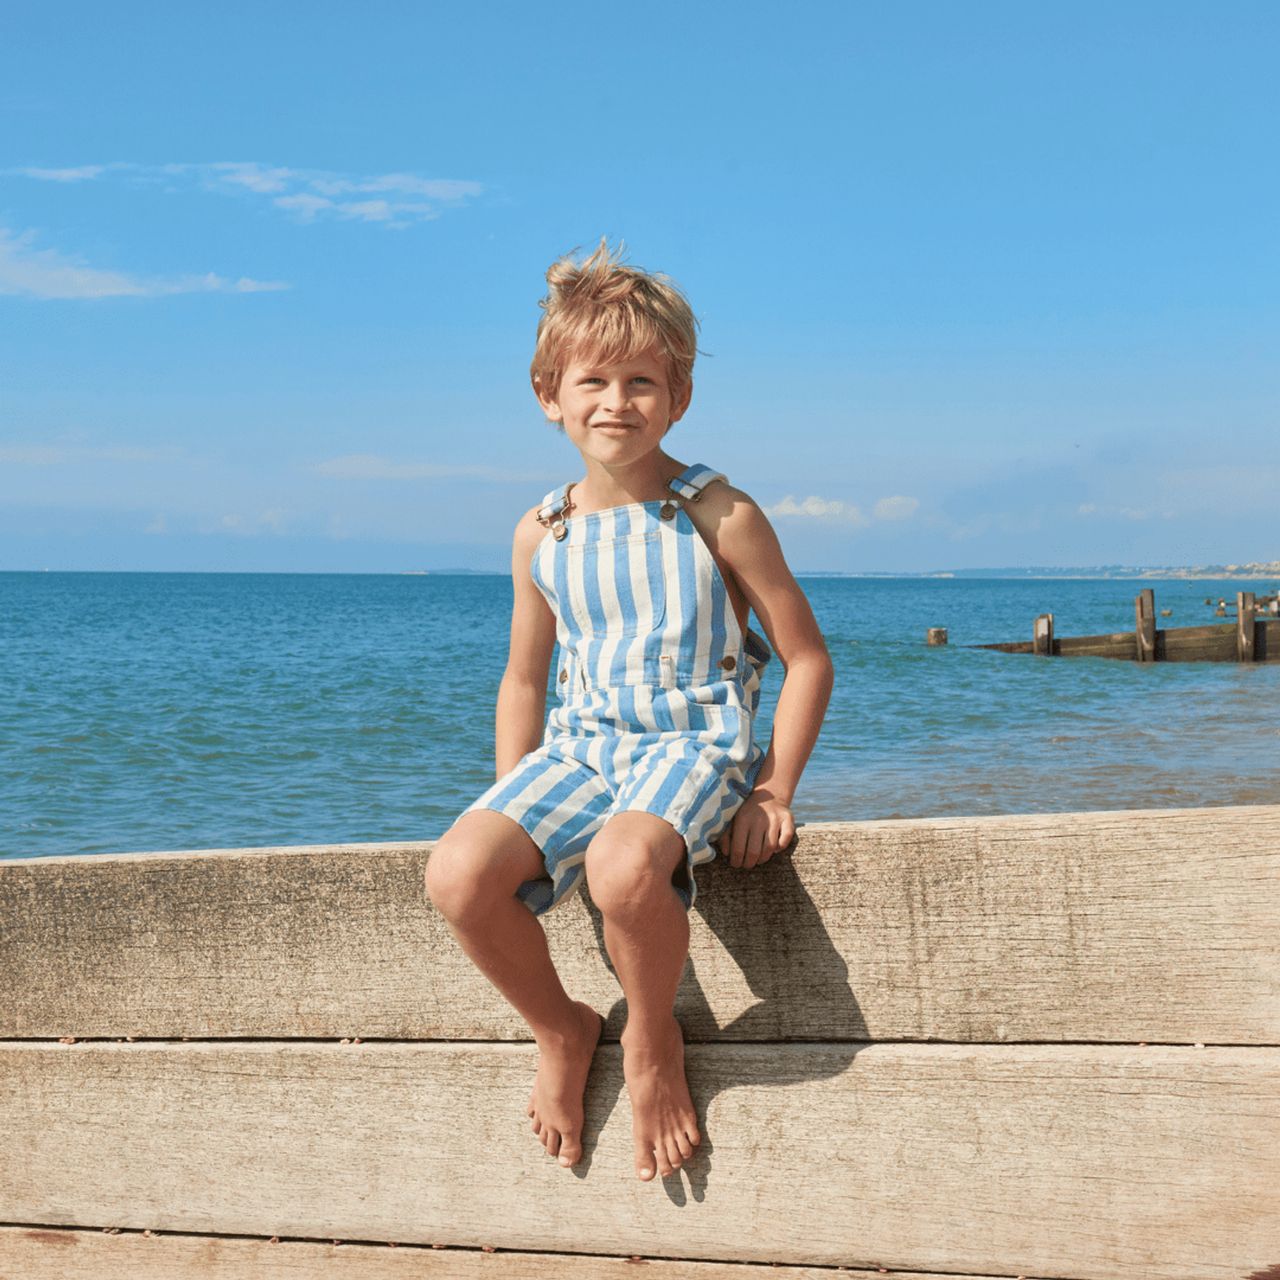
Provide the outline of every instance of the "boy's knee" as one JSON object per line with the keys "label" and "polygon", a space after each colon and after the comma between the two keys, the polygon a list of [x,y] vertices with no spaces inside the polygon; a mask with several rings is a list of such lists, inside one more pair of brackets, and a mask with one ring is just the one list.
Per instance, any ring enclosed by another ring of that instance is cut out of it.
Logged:
{"label": "boy's knee", "polygon": [[[592,900],[604,915],[622,918],[640,916],[651,910],[655,896],[673,892],[674,869],[670,864],[669,850],[653,847],[641,841],[624,837],[588,849],[586,874]],[[685,856],[681,843],[681,857]]]}
{"label": "boy's knee", "polygon": [[448,919],[457,921],[488,913],[497,899],[514,895],[521,884],[538,875],[541,869],[540,855],[526,835],[507,832],[504,819],[494,831],[492,820],[487,816],[473,821],[462,819],[436,841],[429,854],[424,875],[427,896],[438,911]]}
{"label": "boy's knee", "polygon": [[424,876],[427,895],[435,908],[448,919],[463,918],[482,904],[492,892],[492,886],[486,884],[482,859],[477,859],[472,848],[465,843],[446,835],[437,840],[429,855]]}

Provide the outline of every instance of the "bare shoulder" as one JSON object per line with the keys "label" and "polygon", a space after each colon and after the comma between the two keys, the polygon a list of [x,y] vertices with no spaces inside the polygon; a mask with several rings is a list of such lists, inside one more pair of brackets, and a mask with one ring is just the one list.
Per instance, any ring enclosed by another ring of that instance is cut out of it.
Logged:
{"label": "bare shoulder", "polygon": [[759,554],[771,544],[776,547],[777,543],[772,527],[763,510],[747,492],[722,479],[708,484],[697,501],[685,506],[699,530],[730,563]]}
{"label": "bare shoulder", "polygon": [[729,567],[735,581],[761,623],[772,646],[785,667],[810,653],[823,661],[830,661],[822,634],[808,600],[787,563],[780,542],[766,514],[748,493],[723,481],[709,484],[694,507],[702,509],[693,520],[712,545],[715,556]]}
{"label": "bare shoulder", "polygon": [[541,505],[536,503],[521,515],[515,527],[513,539],[513,553],[524,555],[526,560],[530,558],[547,529],[536,517]]}
{"label": "bare shoulder", "polygon": [[537,518],[540,504],[527,509],[518,519],[513,532],[512,559],[512,572],[519,585],[527,579],[531,586],[530,568],[538,547],[548,530]]}

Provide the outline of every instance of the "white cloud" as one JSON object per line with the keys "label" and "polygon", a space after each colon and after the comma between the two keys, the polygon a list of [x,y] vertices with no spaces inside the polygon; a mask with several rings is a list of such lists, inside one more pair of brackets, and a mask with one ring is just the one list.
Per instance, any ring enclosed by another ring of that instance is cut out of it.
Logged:
{"label": "white cloud", "polygon": [[788,495],[771,507],[764,508],[766,514],[772,516],[792,516],[823,519],[852,524],[856,527],[862,527],[869,523],[868,519],[856,505],[837,500],[829,500],[814,496],[807,497],[798,503],[792,495]]}
{"label": "white cloud", "polygon": [[[205,167],[226,182],[244,187],[259,194],[273,194],[285,191],[297,177],[296,171],[287,168],[266,166],[252,163],[217,163]],[[200,166],[166,166],[166,171],[181,172],[191,168],[199,170]]]}
{"label": "white cloud", "polygon": [[211,527],[207,524],[200,528],[199,532],[224,532],[244,536],[256,535],[264,532],[281,533],[288,518],[288,513],[282,508],[274,507],[254,513],[226,513]]}
{"label": "white cloud", "polygon": [[878,499],[873,508],[873,514],[876,519],[886,521],[894,521],[906,519],[913,515],[919,506],[919,501],[915,498],[898,495]]}
{"label": "white cloud", "polygon": [[232,280],[210,272],[200,275],[146,278],[108,269],[97,268],[51,249],[37,249],[32,245],[36,234],[30,230],[17,235],[0,226],[0,293],[42,299],[98,299],[110,297],[152,297],[195,292],[248,293],[289,289],[286,282],[260,281],[245,277]]}
{"label": "white cloud", "polygon": [[0,462],[7,465],[56,466],[87,462],[128,462],[171,461],[183,456],[183,450],[172,446],[158,449],[127,446],[94,447],[54,445],[0,445]]}
{"label": "white cloud", "polygon": [[297,194],[275,198],[272,204],[295,213],[304,221],[309,221],[319,213],[334,207],[334,202],[326,198],[309,194]]}
{"label": "white cloud", "polygon": [[874,504],[870,518],[856,505],[839,500],[810,496],[798,502],[792,495],[788,495],[779,502],[763,510],[770,516],[800,517],[846,523],[859,527],[866,527],[873,519],[883,521],[897,521],[906,519],[913,515],[920,505],[917,499],[898,495],[882,498]]}
{"label": "white cloud", "polygon": [[7,170],[7,172],[42,180],[65,183],[89,180],[97,177],[106,170],[104,165],[89,165],[72,168],[53,169],[49,168],[24,168]]}
{"label": "white cloud", "polygon": [[1084,503],[1077,507],[1076,514],[1082,516],[1097,516],[1103,518],[1119,517],[1133,521],[1145,520],[1158,516],[1168,519],[1174,518],[1175,512],[1168,510],[1158,510],[1152,507],[1110,506],[1093,503]]}
{"label": "white cloud", "polygon": [[466,477],[505,483],[539,483],[547,481],[545,476],[531,476],[526,472],[505,470],[480,464],[458,465],[412,462],[398,462],[375,454],[352,454],[327,459],[313,465],[312,470],[319,474],[342,479],[373,480],[406,480]]}
{"label": "white cloud", "polygon": [[147,185],[163,184],[166,190],[181,190],[184,182],[205,190],[268,198],[272,205],[309,224],[322,215],[371,223],[397,229],[438,218],[445,207],[460,205],[484,192],[482,184],[469,180],[430,178],[403,172],[357,176],[328,170],[301,169],[251,161],[224,161],[208,163],[174,163],[155,165],[120,162],[71,168],[18,168],[4,172],[46,181],[73,182],[108,174],[133,183]]}

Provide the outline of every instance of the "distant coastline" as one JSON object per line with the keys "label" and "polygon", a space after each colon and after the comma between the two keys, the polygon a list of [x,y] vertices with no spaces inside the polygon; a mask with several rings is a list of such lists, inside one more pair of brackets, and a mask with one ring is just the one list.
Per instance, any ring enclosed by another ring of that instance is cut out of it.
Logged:
{"label": "distant coastline", "polygon": [[[1255,581],[1280,579],[1280,561],[1188,567],[1148,567],[1126,566],[1057,567],[1049,566],[974,568],[926,571],[845,571],[794,569],[797,578],[908,579],[1092,580],[1097,579],[1136,580],[1226,580]],[[205,576],[473,576],[510,577],[510,570],[452,567],[437,569],[308,570],[200,569],[46,569],[0,568],[0,575],[65,573],[84,574],[197,574]]]}
{"label": "distant coastline", "polygon": [[895,578],[953,578],[962,579],[985,578],[1016,579],[1100,579],[1223,580],[1230,579],[1251,580],[1280,578],[1280,561],[1256,563],[1186,567],[1143,567],[1115,565],[1082,567],[1051,567],[1047,566],[980,568],[914,572],[888,572],[796,571],[796,576],[822,577]]}
{"label": "distant coastline", "polygon": [[[795,577],[854,578],[966,579],[985,578],[1010,579],[1094,579],[1225,580],[1229,579],[1252,580],[1280,577],[1280,561],[1188,567],[1145,567],[1114,565],[1078,567],[1053,567],[1049,566],[978,568],[911,572],[873,571],[853,572],[795,569]],[[468,576],[508,576],[507,571],[454,568],[400,571],[401,575]]]}

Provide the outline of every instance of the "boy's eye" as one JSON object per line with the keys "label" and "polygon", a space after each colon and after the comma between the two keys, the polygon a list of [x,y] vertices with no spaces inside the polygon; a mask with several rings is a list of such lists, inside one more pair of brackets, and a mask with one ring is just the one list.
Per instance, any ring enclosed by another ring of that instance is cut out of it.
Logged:
{"label": "boy's eye", "polygon": [[[592,383],[603,383],[606,381],[602,377],[594,375],[583,376],[580,380],[580,384],[584,385]],[[634,375],[630,381],[637,382],[652,383],[653,379],[646,375]]]}

